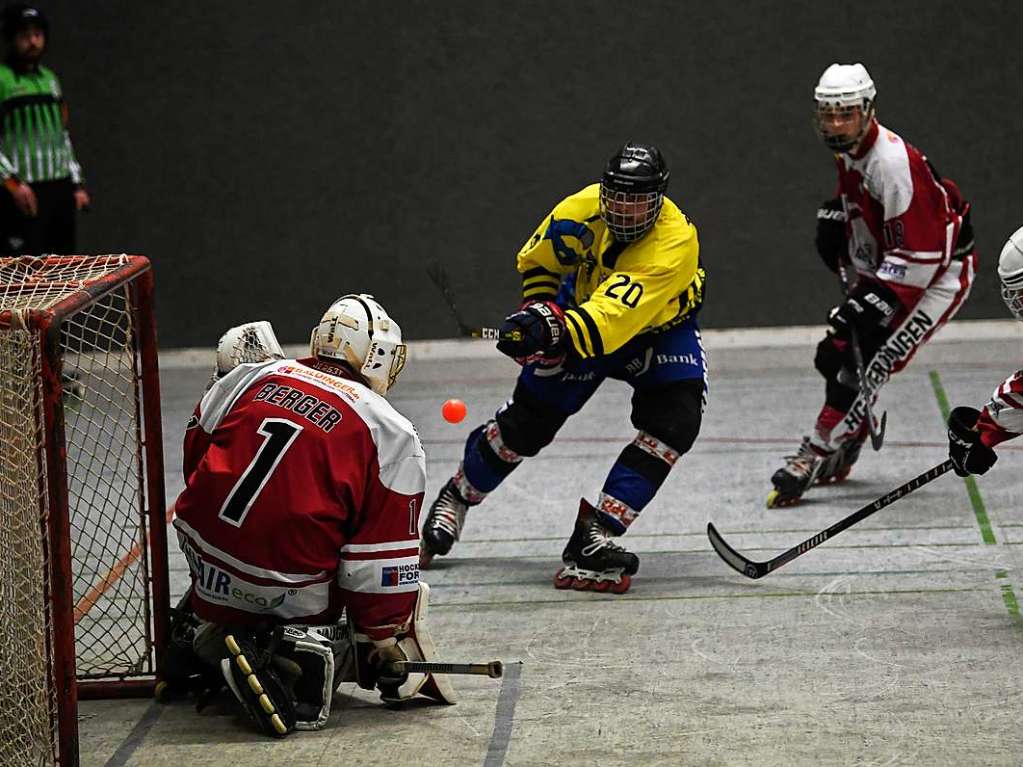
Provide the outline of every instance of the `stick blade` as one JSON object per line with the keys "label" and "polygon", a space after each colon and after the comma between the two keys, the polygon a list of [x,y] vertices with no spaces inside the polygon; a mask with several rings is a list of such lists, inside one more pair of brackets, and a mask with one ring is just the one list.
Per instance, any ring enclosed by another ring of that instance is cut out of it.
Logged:
{"label": "stick blade", "polygon": [[871,444],[874,451],[879,451],[883,443],[886,429],[887,419],[887,413],[885,410],[881,415],[879,428],[876,433],[872,428],[870,431]]}
{"label": "stick blade", "polygon": [[711,544],[718,555],[730,566],[738,572],[751,579],[759,579],[769,572],[767,568],[742,556],[723,539],[712,523],[708,522],[707,529],[707,534]]}

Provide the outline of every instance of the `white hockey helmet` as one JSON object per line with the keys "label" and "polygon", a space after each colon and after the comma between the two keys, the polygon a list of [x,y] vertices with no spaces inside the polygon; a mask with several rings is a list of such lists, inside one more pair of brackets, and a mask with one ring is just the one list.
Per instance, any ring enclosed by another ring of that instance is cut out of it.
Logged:
{"label": "white hockey helmet", "polygon": [[846,64],[833,63],[822,74],[814,90],[815,112],[815,127],[825,144],[834,151],[847,152],[857,145],[866,132],[874,115],[876,89],[873,80],[862,63]]}
{"label": "white hockey helmet", "polygon": [[407,351],[399,326],[373,297],[367,294],[348,294],[336,300],[326,311],[318,324],[313,328],[310,341],[310,353],[315,356],[348,363],[376,393],[384,395],[397,379],[405,364]]}
{"label": "white hockey helmet", "polygon": [[1023,226],[1012,234],[1000,253],[997,270],[1001,284],[1001,294],[1005,303],[1016,319],[1023,321]]}
{"label": "white hockey helmet", "polygon": [[242,363],[255,363],[284,358],[284,353],[269,321],[253,321],[231,328],[222,335],[218,342],[216,353],[217,365],[216,376],[223,376]]}

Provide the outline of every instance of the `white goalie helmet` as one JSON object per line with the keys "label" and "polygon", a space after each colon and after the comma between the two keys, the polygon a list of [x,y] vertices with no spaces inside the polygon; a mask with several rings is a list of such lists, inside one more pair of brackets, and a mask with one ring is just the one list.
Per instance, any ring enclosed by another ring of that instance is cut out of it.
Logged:
{"label": "white goalie helmet", "polygon": [[376,393],[384,395],[397,379],[405,364],[407,348],[403,341],[400,327],[370,294],[348,294],[336,300],[326,311],[318,324],[313,328],[310,341],[310,353],[315,356],[346,362],[361,376]]}
{"label": "white goalie helmet", "polygon": [[815,113],[815,128],[828,148],[841,152],[849,151],[857,144],[866,132],[874,115],[876,89],[873,81],[864,65],[860,63],[850,64],[833,63],[821,75],[814,91]]}
{"label": "white goalie helmet", "polygon": [[1001,294],[1005,303],[1016,319],[1023,321],[1023,226],[1011,235],[1000,253],[997,270],[1001,284]]}

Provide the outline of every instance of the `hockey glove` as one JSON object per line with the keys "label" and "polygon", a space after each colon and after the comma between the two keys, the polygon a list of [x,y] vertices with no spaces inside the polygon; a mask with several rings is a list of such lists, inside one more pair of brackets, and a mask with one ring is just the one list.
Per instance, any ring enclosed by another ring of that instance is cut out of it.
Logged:
{"label": "hockey glove", "polygon": [[530,304],[506,318],[499,329],[500,339],[497,344],[497,350],[512,358],[521,365],[539,362],[549,365],[558,364],[564,357],[564,352],[567,342],[567,334],[563,310],[554,301],[543,301]]}
{"label": "hockey glove", "polygon": [[839,262],[847,254],[846,215],[842,202],[839,197],[823,202],[817,211],[817,222],[815,243],[818,253],[829,269],[837,274]]}
{"label": "hockey glove", "polygon": [[949,455],[955,472],[959,477],[966,477],[972,474],[985,474],[997,460],[997,456],[991,448],[981,442],[980,434],[975,428],[981,413],[975,408],[960,406],[951,411],[948,421]]}
{"label": "hockey glove", "polygon": [[830,311],[827,321],[836,336],[848,339],[851,335],[850,329],[854,329],[861,338],[867,338],[886,328],[899,307],[898,299],[894,292],[882,283],[868,284],[861,283],[851,293],[846,301]]}

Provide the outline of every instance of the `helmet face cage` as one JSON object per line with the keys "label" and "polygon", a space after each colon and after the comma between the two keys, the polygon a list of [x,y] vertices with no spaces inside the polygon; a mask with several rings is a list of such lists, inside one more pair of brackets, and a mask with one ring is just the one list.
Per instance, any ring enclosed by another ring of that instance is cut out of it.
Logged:
{"label": "helmet face cage", "polygon": [[1023,321],[1023,285],[1019,285],[1015,287],[1011,287],[1003,280],[1001,284],[1001,295],[1003,300],[1010,311],[1017,320]]}
{"label": "helmet face cage", "polygon": [[[846,102],[815,99],[814,120],[814,128],[824,143],[831,149],[838,152],[847,152],[856,146],[866,133],[874,114],[874,105],[872,100],[865,98],[852,103]],[[860,121],[858,129],[854,132],[837,134],[830,132],[831,124],[835,122],[845,124],[853,121],[858,117]]]}
{"label": "helmet face cage", "polygon": [[644,236],[653,226],[660,212],[663,202],[663,192],[631,192],[617,191],[601,183],[600,192],[600,216],[618,242],[633,242]]}

